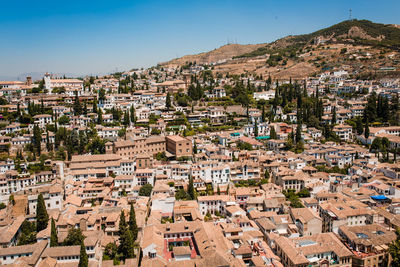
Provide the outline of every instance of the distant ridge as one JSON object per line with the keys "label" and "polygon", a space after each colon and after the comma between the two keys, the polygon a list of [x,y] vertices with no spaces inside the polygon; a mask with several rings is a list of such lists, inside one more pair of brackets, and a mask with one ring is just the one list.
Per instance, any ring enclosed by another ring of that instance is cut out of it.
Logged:
{"label": "distant ridge", "polygon": [[384,24],[376,23],[366,20],[355,20],[347,20],[326,28],[316,31],[312,33],[285,37],[277,40],[271,43],[249,45],[231,44],[225,45],[211,51],[193,55],[188,55],[158,64],[162,66],[170,65],[181,66],[191,62],[195,62],[199,64],[207,64],[214,62],[235,58],[244,58],[261,56],[270,53],[274,53],[282,49],[287,51],[300,49],[306,45],[312,43],[318,39],[325,42],[364,45],[368,45],[387,48],[400,51],[400,26],[395,24]]}

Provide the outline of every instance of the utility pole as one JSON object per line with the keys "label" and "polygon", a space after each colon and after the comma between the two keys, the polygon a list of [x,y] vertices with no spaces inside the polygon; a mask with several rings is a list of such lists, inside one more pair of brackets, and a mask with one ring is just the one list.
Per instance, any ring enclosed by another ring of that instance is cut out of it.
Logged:
{"label": "utility pole", "polygon": [[352,9],[349,9],[349,20],[352,20]]}

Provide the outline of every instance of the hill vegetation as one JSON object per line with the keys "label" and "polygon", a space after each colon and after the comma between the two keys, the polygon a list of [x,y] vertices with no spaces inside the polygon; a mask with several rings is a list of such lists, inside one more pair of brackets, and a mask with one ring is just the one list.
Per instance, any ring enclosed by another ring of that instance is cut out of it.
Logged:
{"label": "hill vegetation", "polygon": [[382,47],[400,51],[400,28],[389,25],[376,23],[366,20],[347,20],[324,29],[308,34],[285,37],[267,45],[259,48],[253,51],[236,57],[236,58],[240,58],[261,56],[267,54],[273,54],[277,53],[282,54],[290,54],[295,55],[296,51],[300,50],[309,44],[313,43],[316,38],[320,37],[330,43],[334,42],[339,43],[349,43],[357,45],[368,45],[376,47]]}

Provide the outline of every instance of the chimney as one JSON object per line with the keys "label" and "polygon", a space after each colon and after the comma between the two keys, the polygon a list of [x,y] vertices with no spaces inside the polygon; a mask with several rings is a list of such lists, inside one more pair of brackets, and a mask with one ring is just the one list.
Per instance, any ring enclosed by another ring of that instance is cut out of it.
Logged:
{"label": "chimney", "polygon": [[27,76],[26,79],[26,85],[30,86],[32,83],[32,77],[31,76]]}

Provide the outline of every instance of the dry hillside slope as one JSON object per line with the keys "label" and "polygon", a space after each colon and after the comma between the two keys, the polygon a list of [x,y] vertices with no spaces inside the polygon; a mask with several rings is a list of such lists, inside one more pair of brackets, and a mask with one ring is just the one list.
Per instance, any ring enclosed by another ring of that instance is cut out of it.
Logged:
{"label": "dry hillside slope", "polygon": [[188,55],[168,61],[169,62],[160,63],[160,65],[165,66],[175,66],[179,65],[180,66],[185,64],[188,62],[195,62],[199,64],[208,64],[210,63],[228,59],[237,56],[253,51],[261,47],[265,46],[265,44],[251,44],[247,45],[235,44],[229,44],[220,47],[211,51],[193,55]]}

